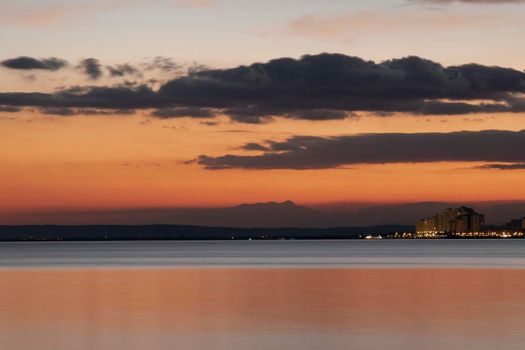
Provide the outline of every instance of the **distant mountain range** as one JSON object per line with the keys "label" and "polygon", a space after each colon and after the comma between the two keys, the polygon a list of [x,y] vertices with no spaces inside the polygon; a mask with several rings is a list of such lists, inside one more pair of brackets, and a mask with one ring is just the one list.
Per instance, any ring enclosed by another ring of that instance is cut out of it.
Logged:
{"label": "distant mountain range", "polygon": [[0,218],[0,224],[45,224],[78,225],[93,224],[106,225],[110,224],[133,225],[144,225],[159,224],[249,228],[287,228],[291,227],[314,228],[389,225],[414,225],[417,220],[431,216],[442,211],[447,208],[463,205],[472,207],[479,212],[486,214],[486,223],[494,225],[504,224],[512,219],[525,216],[525,202],[505,203],[455,203],[431,202],[385,205],[370,205],[366,207],[337,208],[327,209],[312,208],[298,205],[290,201],[248,204],[224,208],[127,209],[123,210],[97,211],[44,212],[21,216],[4,216]]}

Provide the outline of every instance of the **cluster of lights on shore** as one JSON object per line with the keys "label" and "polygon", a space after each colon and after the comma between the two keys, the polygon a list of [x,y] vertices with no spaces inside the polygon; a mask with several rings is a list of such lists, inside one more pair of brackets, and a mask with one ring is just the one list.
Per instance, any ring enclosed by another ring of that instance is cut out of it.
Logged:
{"label": "cluster of lights on shore", "polygon": [[448,234],[443,232],[431,231],[432,232],[419,233],[409,232],[405,232],[401,233],[397,232],[389,235],[379,235],[371,234],[362,238],[369,240],[374,240],[387,238],[392,239],[427,239],[450,238],[525,238],[525,232],[514,232],[498,231],[476,232],[470,232],[452,233]]}

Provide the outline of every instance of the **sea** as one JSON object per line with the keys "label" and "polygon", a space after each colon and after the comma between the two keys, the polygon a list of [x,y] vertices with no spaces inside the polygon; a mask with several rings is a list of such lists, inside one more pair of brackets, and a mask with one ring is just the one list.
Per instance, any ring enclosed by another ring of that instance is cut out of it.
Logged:
{"label": "sea", "polygon": [[321,350],[340,349],[373,350],[525,350],[525,240],[330,240],[314,241],[284,240],[280,241],[150,241],[116,242],[34,242],[0,243],[0,349],[13,350],[121,350],[205,350],[209,349],[226,350]]}

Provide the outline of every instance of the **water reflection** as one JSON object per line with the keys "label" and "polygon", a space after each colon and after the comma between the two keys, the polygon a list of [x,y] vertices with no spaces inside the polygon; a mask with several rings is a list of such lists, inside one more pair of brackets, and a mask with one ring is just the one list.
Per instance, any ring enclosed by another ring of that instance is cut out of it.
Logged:
{"label": "water reflection", "polygon": [[525,313],[525,270],[369,269],[145,269],[110,270],[96,269],[74,270],[0,270],[0,349],[7,349],[194,349],[346,349],[350,347],[362,349],[521,349],[525,339],[521,331]]}

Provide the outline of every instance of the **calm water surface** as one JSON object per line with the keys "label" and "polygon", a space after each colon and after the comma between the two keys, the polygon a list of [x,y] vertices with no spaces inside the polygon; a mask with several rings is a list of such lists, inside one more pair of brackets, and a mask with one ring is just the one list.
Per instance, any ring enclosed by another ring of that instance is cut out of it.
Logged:
{"label": "calm water surface", "polygon": [[525,345],[525,241],[345,241],[155,242],[51,243],[0,243],[0,349],[18,350],[123,349],[180,349],[184,350],[269,349],[397,349],[402,350],[483,349],[522,350]]}

